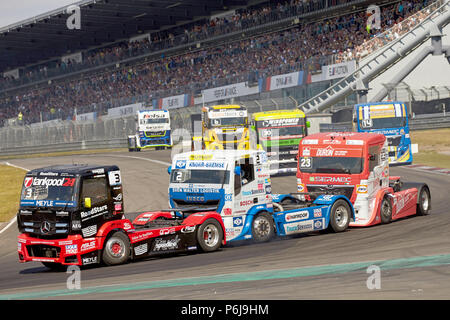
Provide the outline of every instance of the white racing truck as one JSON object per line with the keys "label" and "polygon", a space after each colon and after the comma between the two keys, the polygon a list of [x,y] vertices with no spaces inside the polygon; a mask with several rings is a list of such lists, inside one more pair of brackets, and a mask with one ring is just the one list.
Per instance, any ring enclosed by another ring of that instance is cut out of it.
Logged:
{"label": "white racing truck", "polygon": [[129,151],[139,151],[145,148],[154,148],[158,149],[171,148],[173,144],[172,140],[170,122],[170,113],[166,110],[138,110],[136,116],[136,134],[128,137],[128,147]]}
{"label": "white racing truck", "polygon": [[[169,197],[169,204],[176,215],[187,214],[199,215],[217,211],[221,216],[225,227],[227,241],[234,241],[248,239],[252,239],[257,242],[267,241],[275,235],[282,236],[299,233],[330,229],[335,232],[345,231],[354,216],[353,206],[344,195],[328,195],[310,194],[310,199],[315,199],[307,201],[304,194],[272,194],[268,163],[266,152],[261,150],[199,150],[175,155],[171,167],[167,170],[170,174]],[[184,212],[176,212],[177,208],[181,208]],[[192,212],[188,211],[192,206]]]}

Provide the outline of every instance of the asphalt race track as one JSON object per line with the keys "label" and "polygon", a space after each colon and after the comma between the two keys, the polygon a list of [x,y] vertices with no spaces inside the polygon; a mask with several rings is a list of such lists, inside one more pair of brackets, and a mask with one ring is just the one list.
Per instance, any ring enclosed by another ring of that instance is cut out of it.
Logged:
{"label": "asphalt race track", "polygon": [[[125,265],[110,267],[95,267],[83,268],[81,274],[81,290],[68,290],[66,284],[69,274],[50,271],[38,262],[19,264],[17,254],[17,228],[15,224],[0,235],[0,299],[215,299],[450,299],[450,201],[449,197],[450,175],[418,171],[410,168],[391,168],[391,175],[400,175],[404,181],[427,182],[431,188],[432,210],[429,216],[415,216],[388,224],[366,228],[352,229],[340,234],[313,234],[284,238],[261,244],[234,244],[212,253],[171,255],[132,262]],[[167,167],[170,161],[170,150],[133,153],[119,153],[10,160],[11,164],[29,169],[55,164],[85,163],[96,164],[117,164],[121,169],[124,188],[125,209],[131,219],[132,213],[168,208],[167,196],[168,180]],[[296,192],[296,176],[272,177],[273,193]],[[368,289],[367,282],[370,275],[366,269],[373,265],[379,266],[381,273],[381,289]]]}

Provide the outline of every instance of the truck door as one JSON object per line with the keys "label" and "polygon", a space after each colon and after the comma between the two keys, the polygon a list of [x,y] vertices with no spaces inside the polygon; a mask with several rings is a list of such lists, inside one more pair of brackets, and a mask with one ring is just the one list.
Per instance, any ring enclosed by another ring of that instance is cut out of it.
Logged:
{"label": "truck door", "polygon": [[233,212],[237,215],[241,212],[242,216],[236,216],[233,213],[233,228],[239,228],[244,226],[245,219],[246,214],[253,206],[258,204],[258,196],[264,193],[264,185],[262,184],[260,189],[258,188],[258,184],[255,178],[255,166],[252,158],[245,158],[240,163],[236,162],[236,166],[240,166],[241,172],[240,176],[235,175],[235,195],[234,208]]}
{"label": "truck door", "polygon": [[99,227],[110,217],[111,208],[109,206],[111,202],[110,198],[110,194],[106,178],[103,174],[103,177],[87,177],[82,180],[81,194],[80,198],[81,204],[80,209],[82,231],[83,237],[91,237],[96,235]]}

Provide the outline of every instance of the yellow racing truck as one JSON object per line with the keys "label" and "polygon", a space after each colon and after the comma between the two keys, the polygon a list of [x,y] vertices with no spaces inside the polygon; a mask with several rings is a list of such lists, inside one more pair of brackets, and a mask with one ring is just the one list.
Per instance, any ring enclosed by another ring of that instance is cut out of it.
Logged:
{"label": "yellow racing truck", "polygon": [[198,143],[200,139],[202,144],[202,149],[213,150],[233,149],[242,150],[246,150],[250,148],[250,134],[248,116],[248,111],[244,106],[236,105],[215,105],[208,107],[203,107],[201,115],[202,127],[201,138],[194,134],[193,141]]}
{"label": "yellow racing truck", "polygon": [[297,165],[296,155],[297,157],[299,143],[303,137],[307,135],[307,129],[310,125],[306,118],[305,113],[298,109],[291,109],[289,110],[281,110],[265,111],[252,114],[251,128],[256,134],[256,142],[258,146],[267,152],[268,160],[270,167],[270,174],[296,173]]}

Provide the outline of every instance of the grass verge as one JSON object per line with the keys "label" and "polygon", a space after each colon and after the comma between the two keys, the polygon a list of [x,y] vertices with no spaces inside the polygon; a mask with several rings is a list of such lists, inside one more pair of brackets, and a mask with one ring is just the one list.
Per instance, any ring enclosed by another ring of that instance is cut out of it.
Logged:
{"label": "grass verge", "polygon": [[412,131],[410,134],[412,143],[418,143],[419,152],[413,155],[413,164],[420,164],[437,167],[446,168],[450,168],[450,128],[446,128],[442,129],[424,130]]}
{"label": "grass verge", "polygon": [[2,204],[0,207],[0,222],[6,222],[13,218],[17,212],[19,205],[19,201],[21,188],[24,177],[26,172],[24,170],[6,165],[0,165],[0,199],[2,199]]}

